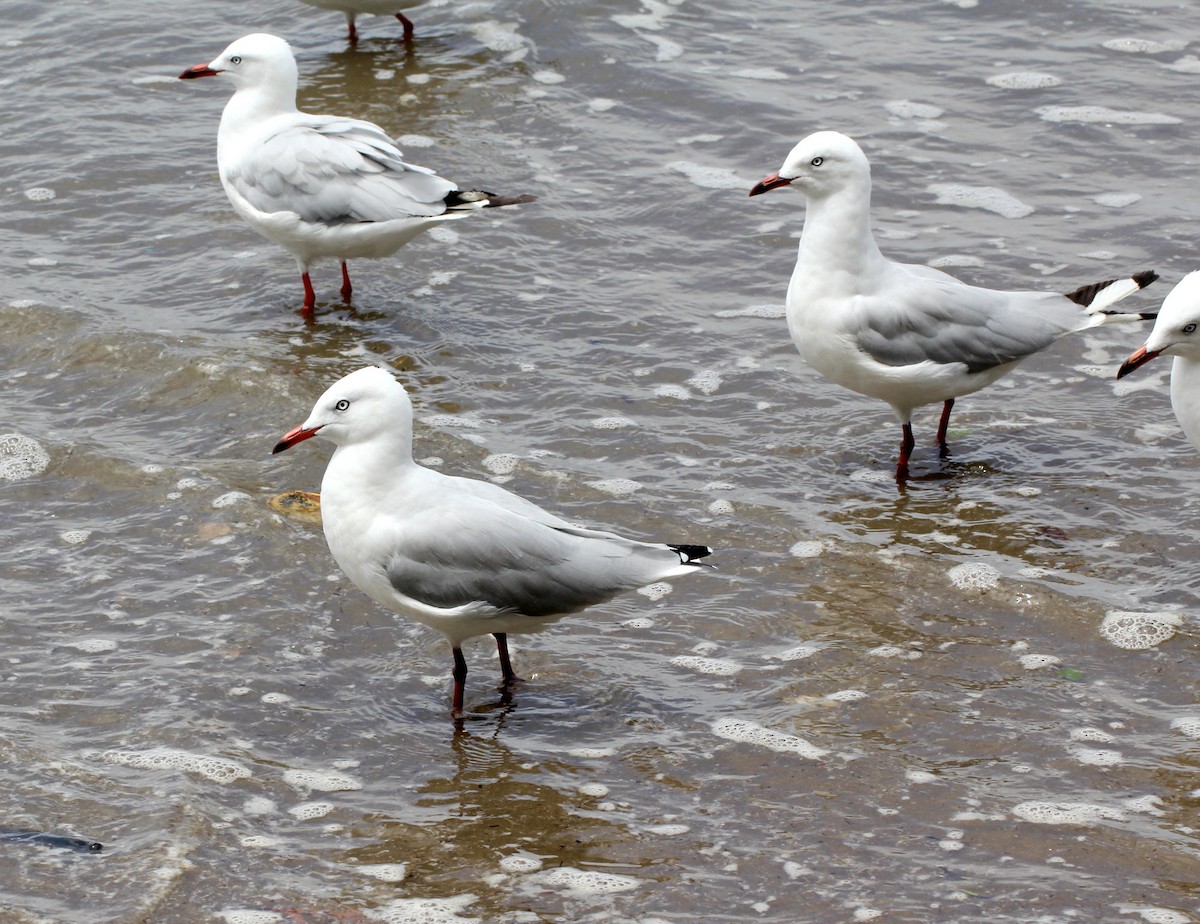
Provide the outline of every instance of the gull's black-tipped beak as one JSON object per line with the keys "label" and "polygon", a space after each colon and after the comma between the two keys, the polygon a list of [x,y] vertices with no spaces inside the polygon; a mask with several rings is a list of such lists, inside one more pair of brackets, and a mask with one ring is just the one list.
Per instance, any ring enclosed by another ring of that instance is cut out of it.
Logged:
{"label": "gull's black-tipped beak", "polygon": [[284,435],[272,450],[272,455],[281,452],[300,442],[304,441],[316,435],[321,428],[320,426],[306,429],[302,426],[298,426]]}
{"label": "gull's black-tipped beak", "polygon": [[199,64],[186,69],[179,75],[179,79],[193,79],[202,77],[215,76],[221,72],[214,69],[207,64]]}
{"label": "gull's black-tipped beak", "polygon": [[749,196],[753,197],[778,187],[789,185],[792,180],[781,177],[777,172],[766,177],[755,185],[749,192]]}
{"label": "gull's black-tipped beak", "polygon": [[1132,354],[1120,367],[1117,374],[1118,380],[1139,367],[1160,355],[1162,351],[1147,351],[1143,345]]}

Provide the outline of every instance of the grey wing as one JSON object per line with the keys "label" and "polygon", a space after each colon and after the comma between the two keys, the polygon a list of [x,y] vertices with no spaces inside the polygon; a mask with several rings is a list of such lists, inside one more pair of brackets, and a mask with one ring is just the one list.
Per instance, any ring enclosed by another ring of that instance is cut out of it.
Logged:
{"label": "grey wing", "polygon": [[608,599],[623,590],[641,586],[679,562],[679,556],[665,547],[656,547],[605,534],[544,524],[490,504],[473,503],[431,510],[404,523],[402,535],[384,564],[389,581],[398,592],[428,605],[447,608],[482,602],[503,610],[535,617],[569,613]]}
{"label": "grey wing", "polygon": [[250,204],[262,212],[294,211],[305,221],[330,223],[369,222],[441,214],[446,210],[445,197],[457,189],[455,184],[440,177],[427,168],[407,163],[396,146],[381,129],[367,121],[306,116],[269,135],[229,171],[227,178]]}
{"label": "grey wing", "polygon": [[895,297],[865,296],[855,299],[853,315],[854,334],[861,349],[883,364],[901,366],[930,361],[943,364],[962,363],[973,373],[1024,358],[1046,347],[1064,334],[1084,326],[1087,314],[1063,295],[1038,292],[1008,292],[968,286],[939,271],[918,274],[912,272],[894,291],[901,293]]}

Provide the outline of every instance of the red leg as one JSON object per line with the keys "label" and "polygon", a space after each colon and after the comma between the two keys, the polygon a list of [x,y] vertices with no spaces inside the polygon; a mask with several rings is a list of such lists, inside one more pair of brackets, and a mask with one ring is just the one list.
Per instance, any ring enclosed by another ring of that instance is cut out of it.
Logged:
{"label": "red leg", "polygon": [[357,44],[358,40],[358,34],[355,23],[353,19],[348,19],[348,41],[352,46]]}
{"label": "red leg", "polygon": [[397,12],[395,16],[401,23],[403,27],[403,40],[406,44],[412,42],[414,34],[414,27],[411,21],[401,13]]}
{"label": "red leg", "polygon": [[512,667],[507,644],[507,637],[505,633],[494,633],[503,679],[503,686],[507,688],[523,680],[515,674]]}
{"label": "red leg", "polygon": [[315,307],[315,293],[309,273],[306,269],[302,274],[302,279],[305,291],[304,307],[302,313],[307,316],[312,314]]}
{"label": "red leg", "polygon": [[341,294],[345,303],[349,303],[351,299],[352,287],[349,276],[347,263],[343,260],[341,263],[342,277],[343,281],[341,289]]}
{"label": "red leg", "polygon": [[947,445],[946,436],[951,412],[955,402],[954,398],[945,400],[936,437],[936,442],[941,448],[944,455],[947,451]]}
{"label": "red leg", "polygon": [[452,716],[458,718],[463,715],[464,707],[464,693],[465,681],[468,671],[466,662],[460,647],[454,646],[452,650],[454,661],[452,676],[454,682],[452,704]]}
{"label": "red leg", "polygon": [[896,468],[896,480],[901,483],[908,478],[908,462],[915,443],[910,422],[904,422],[903,427],[903,436]]}

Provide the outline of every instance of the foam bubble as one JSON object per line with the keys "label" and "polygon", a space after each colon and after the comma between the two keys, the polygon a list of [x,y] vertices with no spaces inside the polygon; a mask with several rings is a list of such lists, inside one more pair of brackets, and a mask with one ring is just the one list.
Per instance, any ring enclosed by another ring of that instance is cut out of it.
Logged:
{"label": "foam bubble", "polygon": [[469,26],[469,31],[488,49],[506,54],[506,60],[510,62],[523,59],[528,51],[527,40],[516,32],[516,23],[502,23],[492,19]]}
{"label": "foam bubble", "polygon": [[690,656],[679,656],[672,658],[670,662],[673,666],[691,670],[701,673],[720,676],[732,676],[742,670],[742,665],[727,659],[700,657]]}
{"label": "foam bubble", "polygon": [[667,582],[658,582],[638,588],[637,592],[647,597],[652,601],[658,600],[672,592],[673,588],[671,584]]}
{"label": "foam bubble", "polygon": [[532,76],[533,80],[546,85],[556,85],[565,82],[566,77],[558,72],[550,70],[541,70],[533,73]]}
{"label": "foam bubble", "polygon": [[935,773],[925,770],[909,770],[905,772],[905,777],[909,782],[921,784],[926,783],[938,782],[939,778]]}
{"label": "foam bubble", "polygon": [[459,914],[478,900],[474,894],[465,894],[447,898],[419,898],[397,899],[377,908],[366,909],[362,912],[367,917],[382,921],[386,924],[484,924],[483,918],[465,917]]}
{"label": "foam bubble", "polygon": [[598,97],[588,100],[588,109],[594,112],[600,113],[609,111],[618,105],[617,101],[609,98]]}
{"label": "foam bubble", "polygon": [[212,507],[218,509],[235,505],[241,503],[253,500],[248,494],[238,491],[231,491],[221,495],[212,501]]}
{"label": "foam bubble", "polygon": [[578,790],[580,794],[595,798],[603,798],[609,794],[609,788],[603,784],[597,783],[588,783],[580,786]]}
{"label": "foam bubble", "polygon": [[989,564],[980,562],[969,562],[952,567],[947,573],[953,585],[963,590],[976,590],[983,591],[996,587],[1000,579],[1000,573],[995,567]]}
{"label": "foam bubble", "polygon": [[1181,73],[1190,74],[1200,74],[1200,58],[1194,55],[1186,55],[1171,64],[1162,65],[1166,69]]}
{"label": "foam bubble", "polygon": [[146,770],[180,770],[200,775],[221,785],[252,776],[250,769],[234,761],[214,756],[198,754],[168,747],[157,747],[144,750],[110,750],[99,753],[100,759],[110,763]]}
{"label": "foam bubble", "polygon": [[361,782],[347,775],[318,771],[295,769],[290,769],[283,773],[283,780],[297,790],[306,791],[320,791],[324,792],[361,790],[364,786]]}
{"label": "foam bubble", "polygon": [[1192,924],[1194,919],[1183,913],[1170,909],[1154,906],[1120,906],[1119,910],[1125,914],[1136,914],[1149,924]]}
{"label": "foam bubble", "polygon": [[395,883],[401,882],[405,879],[407,872],[405,864],[397,863],[388,863],[386,864],[365,864],[354,866],[355,871],[384,882]]}
{"label": "foam bubble", "polygon": [[731,514],[735,511],[734,505],[726,499],[718,499],[711,502],[707,507],[707,512],[715,516],[719,516]]}
{"label": "foam bubble", "polygon": [[287,694],[279,692],[270,692],[265,694],[260,698],[263,703],[272,705],[279,704],[283,704],[291,701],[292,697]]}
{"label": "foam bubble", "polygon": [[44,187],[32,187],[25,191],[26,198],[32,201],[48,201],[56,198],[56,192],[52,189]]}
{"label": "foam bubble", "polygon": [[592,423],[593,428],[603,430],[628,428],[637,426],[636,422],[628,418],[620,416],[612,416],[594,419]]}
{"label": "foam bubble", "polygon": [[1160,113],[1136,111],[1121,111],[1098,106],[1048,106],[1035,109],[1036,113],[1045,121],[1059,123],[1099,123],[1133,125],[1170,124],[1180,124],[1182,119]]}
{"label": "foam bubble", "polygon": [[927,190],[936,195],[938,204],[981,209],[993,212],[1009,219],[1020,219],[1030,214],[1035,210],[999,188],[993,187],[973,187],[956,184],[932,184]]}
{"label": "foam bubble", "polygon": [[887,659],[894,658],[902,658],[908,660],[918,660],[921,656],[921,652],[915,650],[902,648],[897,646],[884,644],[869,650],[865,653],[867,656]]}
{"label": "foam bubble", "polygon": [[1126,815],[1120,810],[1086,803],[1057,802],[1041,801],[1027,801],[1013,807],[1012,812],[1018,819],[1033,823],[1044,824],[1077,825],[1090,825],[1105,820],[1123,821]]}
{"label": "foam bubble", "polygon": [[50,458],[48,454],[37,441],[16,433],[0,434],[0,481],[15,481],[35,476],[44,471],[50,465]]}
{"label": "foam bubble", "polygon": [[69,544],[81,544],[87,541],[91,534],[91,530],[81,529],[64,531],[60,536],[60,539]]}
{"label": "foam bubble", "polygon": [[751,80],[774,81],[786,80],[790,79],[788,75],[776,68],[764,67],[759,68],[743,68],[736,70],[730,72],[730,76]]}
{"label": "foam bubble", "polygon": [[721,375],[717,372],[713,370],[701,370],[692,375],[687,381],[687,384],[691,386],[703,394],[709,395],[715,393],[720,387],[723,382]]}
{"label": "foam bubble", "polygon": [[817,760],[829,753],[827,749],[820,748],[799,737],[772,730],[751,721],[734,719],[722,719],[712,726],[713,732],[719,737],[740,743],[752,744],[783,753],[792,753],[804,758]]}
{"label": "foam bubble", "polygon": [[1080,728],[1071,730],[1069,736],[1072,741],[1087,741],[1101,743],[1110,743],[1115,740],[1114,736],[1109,733],[1097,728]]}
{"label": "foam bubble", "polygon": [[1171,723],[1170,727],[1175,730],[1191,738],[1200,739],[1200,716],[1189,716],[1175,719]]}
{"label": "foam bubble", "polygon": [[114,641],[106,639],[84,639],[76,641],[64,642],[65,645],[87,653],[97,653],[116,651],[119,645]]}
{"label": "foam bubble", "polygon": [[834,692],[826,695],[825,699],[830,701],[839,702],[852,702],[866,698],[868,694],[862,691],[853,689],[847,689]]}
{"label": "foam bubble", "polygon": [[1143,198],[1141,194],[1129,192],[1131,193],[1114,193],[1100,194],[1092,197],[1093,201],[1102,206],[1114,208],[1123,208],[1133,204],[1139,201]]}
{"label": "foam bubble", "polygon": [[731,189],[744,190],[753,185],[731,171],[726,169],[706,166],[687,161],[674,161],[666,165],[667,169],[675,173],[682,175],[696,186],[708,189]]}
{"label": "foam bubble", "polygon": [[728,309],[715,312],[714,316],[721,318],[754,317],[758,318],[779,319],[786,317],[786,306],[782,304],[758,304],[739,309]]}
{"label": "foam bubble", "polygon": [[288,813],[299,820],[310,820],[323,817],[333,811],[335,807],[332,803],[326,802],[309,802],[296,805],[288,809]]}
{"label": "foam bubble", "polygon": [[683,824],[661,824],[650,826],[646,829],[648,833],[666,837],[672,837],[681,835],[690,831],[690,826]]}
{"label": "foam bubble", "polygon": [[807,658],[821,650],[826,646],[816,643],[802,643],[784,651],[777,656],[780,660],[787,661],[799,660]]}
{"label": "foam bubble", "polygon": [[671,398],[679,400],[688,400],[691,396],[691,392],[683,386],[675,384],[666,384],[656,387],[655,392],[655,396]]}
{"label": "foam bubble", "polygon": [[229,909],[218,913],[225,919],[226,924],[270,924],[283,921],[283,916],[275,912],[249,909]]}
{"label": "foam bubble", "polygon": [[1086,765],[1107,767],[1123,763],[1123,756],[1121,752],[1109,749],[1079,748],[1073,748],[1070,753],[1081,763]]}
{"label": "foam bubble", "polygon": [[1186,47],[1187,42],[1183,40],[1177,40],[1157,41],[1127,37],[1123,37],[1102,42],[1102,46],[1106,49],[1135,54],[1155,54],[1180,51]]}
{"label": "foam bubble", "polygon": [[1108,641],[1116,647],[1129,650],[1142,650],[1154,647],[1174,636],[1183,621],[1182,616],[1174,613],[1148,613],[1113,611],[1106,615],[1100,626],[1100,634]]}
{"label": "foam bubble", "polygon": [[506,453],[490,454],[482,460],[482,465],[489,471],[497,475],[507,475],[516,470],[520,463],[519,457],[513,454]]}
{"label": "foam bubble", "polygon": [[1048,88],[1060,85],[1061,79],[1051,74],[1035,72],[1012,72],[989,77],[986,82],[990,85],[1005,89],[1023,90]]}
{"label": "foam bubble", "polygon": [[597,759],[606,758],[614,756],[617,752],[615,748],[608,747],[604,748],[596,747],[580,747],[567,750],[567,753],[571,756],[582,759]]}
{"label": "foam bubble", "polygon": [[825,543],[819,540],[803,540],[795,543],[789,548],[789,552],[793,557],[800,558],[812,558],[821,555],[825,549]]}
{"label": "foam bubble", "polygon": [[1055,666],[1061,663],[1061,659],[1055,656],[1038,654],[1028,654],[1020,657],[1019,660],[1023,668],[1027,670],[1033,670]]}
{"label": "foam bubble", "polygon": [[919,119],[924,120],[940,118],[944,113],[943,109],[933,105],[903,100],[888,101],[884,105],[885,110],[896,117],[906,119]]}
{"label": "foam bubble", "polygon": [[511,873],[531,873],[540,870],[542,866],[542,860],[532,857],[517,855],[503,857],[499,862],[499,866],[505,871]]}
{"label": "foam bubble", "polygon": [[637,888],[640,884],[639,880],[631,877],[563,866],[554,868],[534,875],[540,886],[562,891],[576,898],[584,898],[630,891]]}
{"label": "foam bubble", "polygon": [[642,485],[630,479],[614,478],[588,482],[588,486],[605,493],[615,496],[627,496],[641,489]]}
{"label": "foam bubble", "polygon": [[275,813],[277,809],[276,803],[272,800],[263,796],[252,796],[244,802],[242,811],[246,814],[252,816],[266,815]]}

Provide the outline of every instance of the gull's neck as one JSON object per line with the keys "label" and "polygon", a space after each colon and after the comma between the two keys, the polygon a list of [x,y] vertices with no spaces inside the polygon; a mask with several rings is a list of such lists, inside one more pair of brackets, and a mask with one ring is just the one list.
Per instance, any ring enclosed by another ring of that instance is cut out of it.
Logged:
{"label": "gull's neck", "polygon": [[865,182],[850,184],[827,196],[809,197],[804,227],[799,247],[797,272],[825,275],[835,273],[861,278],[869,276],[886,262],[875,242],[870,223],[870,182],[868,177]]}
{"label": "gull's neck", "polygon": [[223,112],[218,133],[218,151],[237,143],[237,139],[276,116],[297,112],[296,101],[298,75],[294,72],[277,75],[277,79],[238,87],[227,103]]}
{"label": "gull's neck", "polygon": [[322,483],[323,508],[327,502],[337,508],[348,506],[377,507],[392,492],[401,486],[405,474],[419,468],[412,457],[411,430],[384,432],[372,439],[336,447],[327,467]]}

